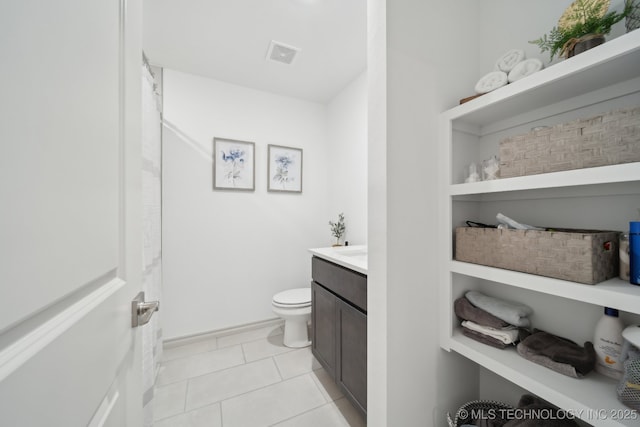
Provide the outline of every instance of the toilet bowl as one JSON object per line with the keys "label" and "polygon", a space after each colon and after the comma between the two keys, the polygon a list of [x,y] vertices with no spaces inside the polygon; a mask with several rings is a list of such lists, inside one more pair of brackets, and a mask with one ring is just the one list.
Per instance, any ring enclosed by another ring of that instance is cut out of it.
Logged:
{"label": "toilet bowl", "polygon": [[281,292],[273,296],[272,303],[273,312],[281,318],[285,320],[284,331],[284,345],[288,347],[299,348],[309,346],[311,343],[308,332],[308,324],[311,314],[311,288],[297,288]]}

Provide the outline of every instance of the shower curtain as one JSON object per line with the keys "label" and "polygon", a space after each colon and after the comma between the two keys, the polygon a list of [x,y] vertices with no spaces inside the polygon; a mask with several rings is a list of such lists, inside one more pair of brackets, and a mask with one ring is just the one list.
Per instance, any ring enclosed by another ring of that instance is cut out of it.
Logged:
{"label": "shower curtain", "polygon": [[[159,83],[161,70],[156,69],[155,76],[146,60],[143,56],[142,85],[142,163],[143,233],[143,289],[146,301],[161,301],[162,268],[161,237],[161,109],[162,103]],[[159,311],[153,315],[150,322],[142,328],[143,367],[142,365],[143,387],[144,427],[153,426],[153,397],[155,380],[162,354],[162,332],[161,325],[162,303]]]}

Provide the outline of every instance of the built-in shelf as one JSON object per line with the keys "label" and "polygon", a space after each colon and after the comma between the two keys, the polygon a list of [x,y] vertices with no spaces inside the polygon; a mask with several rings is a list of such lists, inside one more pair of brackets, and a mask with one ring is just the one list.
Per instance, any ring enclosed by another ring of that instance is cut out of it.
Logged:
{"label": "built-in shelf", "polygon": [[640,181],[640,163],[631,163],[614,165],[541,174],[519,177],[499,179],[472,183],[458,184],[451,185],[449,191],[451,196],[484,194],[550,188],[562,188],[576,186],[592,185]]}
{"label": "built-in shelf", "polygon": [[[481,366],[575,415],[594,426],[640,426],[640,414],[624,417],[631,409],[617,401],[616,382],[593,371],[581,379],[571,378],[522,358],[513,348],[500,350],[468,338],[461,333],[459,322],[453,311],[453,301],[467,288],[481,287],[484,282],[494,282],[509,286],[509,295],[519,295],[545,299],[559,297],[566,299],[567,305],[584,304],[615,307],[636,317],[640,314],[640,288],[616,278],[593,285],[584,284],[452,260],[454,228],[471,215],[481,215],[500,210],[514,201],[522,208],[541,206],[548,210],[567,205],[561,198],[569,198],[579,206],[581,201],[589,201],[589,206],[601,206],[609,201],[600,196],[615,196],[619,200],[640,196],[640,162],[598,167],[471,183],[457,183],[461,178],[456,172],[470,161],[476,161],[471,156],[493,150],[498,139],[512,131],[518,132],[541,120],[547,123],[561,122],[568,115],[577,115],[602,108],[619,108],[640,104],[640,31],[633,31],[555,65],[442,113],[439,145],[439,216],[438,245],[441,249],[439,255],[440,317],[441,347],[446,350],[455,351]],[[562,211],[558,220],[564,223],[577,219],[593,219],[577,209]],[[550,217],[532,208],[530,224],[535,224],[536,217]],[[551,315],[563,323],[568,318],[561,310]],[[610,212],[630,214],[612,202]],[[544,202],[536,205],[538,199]]]}
{"label": "built-in shelf", "polygon": [[590,424],[600,426],[640,426],[640,413],[633,413],[631,409],[618,401],[616,397],[617,381],[593,372],[582,378],[574,378],[563,375],[521,357],[514,348],[497,349],[465,337],[460,331],[456,330],[448,343],[451,349],[495,373],[517,384],[544,399],[564,408],[568,414],[572,414]]}
{"label": "built-in shelf", "polygon": [[511,117],[582,95],[586,92],[601,89],[637,77],[640,69],[640,31],[633,31],[564,61],[560,62],[520,80],[488,93],[473,100],[453,108],[444,113],[447,119],[454,120],[463,117],[465,123],[469,125],[482,126],[499,121],[506,117]]}
{"label": "built-in shelf", "polygon": [[596,305],[616,307],[620,310],[635,313],[640,309],[640,287],[632,285],[628,282],[615,278],[593,285],[584,284],[547,277],[464,262],[456,261],[451,261],[449,267],[451,272],[509,285],[516,287]]}

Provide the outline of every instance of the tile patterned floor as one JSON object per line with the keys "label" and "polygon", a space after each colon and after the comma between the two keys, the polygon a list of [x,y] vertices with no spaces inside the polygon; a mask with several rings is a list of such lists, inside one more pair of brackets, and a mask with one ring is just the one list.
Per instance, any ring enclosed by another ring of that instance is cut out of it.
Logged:
{"label": "tile patterned floor", "polygon": [[258,427],[267,426],[290,427],[359,427],[367,425],[365,421],[338,389],[311,353],[310,348],[296,349],[287,348],[282,344],[283,328],[277,325],[221,337],[213,338],[164,350],[164,359],[157,378],[154,402],[154,427]]}

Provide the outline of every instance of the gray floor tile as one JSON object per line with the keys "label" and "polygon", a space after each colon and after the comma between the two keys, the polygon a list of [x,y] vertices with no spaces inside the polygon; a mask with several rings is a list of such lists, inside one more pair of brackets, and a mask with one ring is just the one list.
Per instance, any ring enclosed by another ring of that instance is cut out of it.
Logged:
{"label": "gray floor tile", "polygon": [[162,363],[159,371],[157,382],[158,385],[164,385],[182,380],[191,378],[239,365],[244,363],[244,358],[240,345],[181,358]]}
{"label": "gray floor tile", "polygon": [[175,347],[164,348],[162,358],[164,362],[177,359],[178,358],[190,356],[201,353],[212,351],[217,349],[217,339],[215,337]]}
{"label": "gray floor tile", "polygon": [[355,408],[352,403],[347,400],[346,398],[342,398],[335,401],[336,406],[340,412],[348,422],[349,426],[354,427],[366,427],[366,420],[362,413]]}
{"label": "gray floor tile", "polygon": [[295,350],[295,349],[284,346],[283,341],[283,334],[276,335],[269,335],[266,340],[262,339],[242,344],[243,351],[247,362],[249,362],[273,356]]}
{"label": "gray floor tile", "polygon": [[294,349],[283,346],[283,327],[276,325],[223,337],[219,337],[166,349],[157,382],[153,404],[154,416],[154,427],[222,427],[234,427],[269,426],[279,422],[281,426],[299,426],[330,427],[339,426],[362,427],[366,425],[364,418],[341,393],[337,386],[313,356],[309,348]]}
{"label": "gray floor tile", "polygon": [[317,385],[324,397],[329,401],[336,400],[344,397],[343,393],[340,390],[334,381],[324,369],[315,370],[310,374],[312,378]]}
{"label": "gray floor tile", "polygon": [[311,351],[311,347],[307,347],[275,356],[274,359],[283,378],[283,379],[287,379],[310,372],[321,367],[320,363],[316,360]]}
{"label": "gray floor tile", "polygon": [[266,338],[271,335],[278,335],[283,334],[283,329],[281,325],[271,326],[247,331],[225,336],[221,336],[217,338],[218,342],[218,347],[221,348],[244,343]]}
{"label": "gray floor tile", "polygon": [[303,375],[234,398],[223,401],[221,405],[222,410],[224,427],[243,427],[268,426],[287,419],[323,405],[326,401],[309,375]]}
{"label": "gray floor tile", "polygon": [[195,378],[189,381],[186,404],[186,409],[188,410],[210,404],[216,402],[270,385],[281,381],[281,378],[272,359],[268,358],[262,360],[231,368]]}
{"label": "gray floor tile", "polygon": [[220,404],[214,404],[181,414],[173,417],[167,418],[154,423],[154,427],[222,427]]}
{"label": "gray floor tile", "polygon": [[346,427],[358,426],[361,424],[350,424],[348,420],[338,407],[334,401],[325,405],[289,419],[283,422],[277,424],[273,427]]}
{"label": "gray floor tile", "polygon": [[164,418],[184,412],[187,384],[186,380],[162,387],[156,387],[154,393],[154,397],[152,402],[153,406],[153,416],[154,420],[158,420]]}

